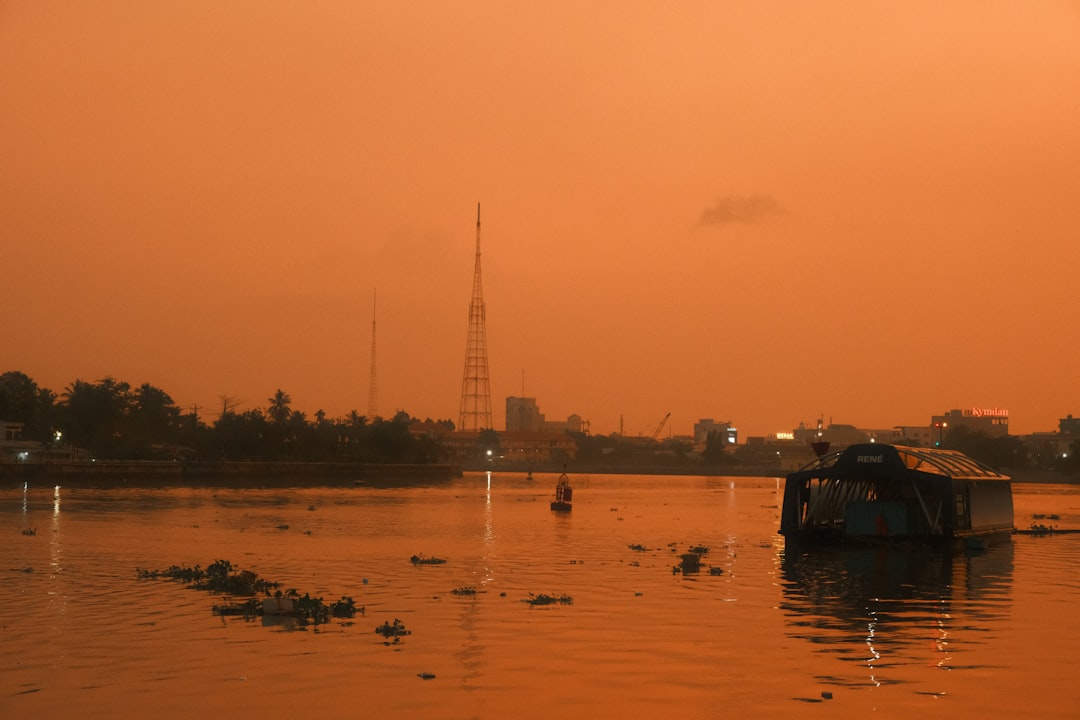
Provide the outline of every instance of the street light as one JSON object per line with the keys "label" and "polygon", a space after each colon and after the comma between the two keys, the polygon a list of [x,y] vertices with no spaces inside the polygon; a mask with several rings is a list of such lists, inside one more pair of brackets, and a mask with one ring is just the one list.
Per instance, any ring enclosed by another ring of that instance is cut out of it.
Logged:
{"label": "street light", "polygon": [[937,442],[935,443],[935,447],[942,447],[944,429],[947,428],[947,422],[936,422],[935,426],[938,430],[939,436]]}

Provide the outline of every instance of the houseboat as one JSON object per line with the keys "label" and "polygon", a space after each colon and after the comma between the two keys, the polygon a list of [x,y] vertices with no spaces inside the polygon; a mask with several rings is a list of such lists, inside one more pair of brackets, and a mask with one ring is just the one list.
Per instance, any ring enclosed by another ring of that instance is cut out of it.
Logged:
{"label": "houseboat", "polygon": [[800,470],[787,475],[779,530],[786,540],[880,542],[909,541],[965,541],[976,544],[1012,534],[1014,520],[1010,478],[957,451],[872,443],[854,445],[821,456]]}

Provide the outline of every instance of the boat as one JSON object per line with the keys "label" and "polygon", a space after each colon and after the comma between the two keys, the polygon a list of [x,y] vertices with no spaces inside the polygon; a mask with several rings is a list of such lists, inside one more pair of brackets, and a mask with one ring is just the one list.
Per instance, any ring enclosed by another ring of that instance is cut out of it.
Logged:
{"label": "boat", "polygon": [[550,507],[552,511],[563,512],[572,510],[572,496],[573,490],[570,485],[567,473],[563,472],[560,476],[556,485],[555,492],[555,499],[551,502]]}
{"label": "boat", "polygon": [[788,544],[803,541],[864,542],[955,542],[972,547],[1011,536],[1014,520],[1010,478],[957,451],[934,448],[922,448],[868,442],[827,453],[786,477],[780,531]]}

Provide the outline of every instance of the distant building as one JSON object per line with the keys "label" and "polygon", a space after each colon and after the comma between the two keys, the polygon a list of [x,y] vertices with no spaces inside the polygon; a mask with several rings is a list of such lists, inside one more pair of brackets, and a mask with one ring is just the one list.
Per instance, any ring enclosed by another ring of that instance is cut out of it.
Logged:
{"label": "distant building", "polygon": [[933,428],[926,426],[898,426],[893,429],[895,443],[911,445],[922,447],[929,447],[932,445],[934,433],[932,432]]}
{"label": "distant building", "polygon": [[861,432],[865,432],[870,442],[878,442],[890,444],[895,442],[897,438],[897,433],[896,428],[888,428],[886,429],[865,429]]}
{"label": "distant building", "polygon": [[503,459],[508,461],[537,463],[538,464],[566,462],[576,459],[577,445],[573,438],[564,432],[553,431],[529,432],[508,432],[499,434],[500,451]]}
{"label": "distant building", "polygon": [[575,414],[571,414],[566,421],[544,421],[541,426],[541,431],[546,432],[585,432],[587,435],[587,422],[582,419],[580,415]]}
{"label": "distant building", "polygon": [[580,415],[572,414],[564,421],[547,421],[540,411],[535,398],[509,396],[506,400],[506,417],[505,428],[507,432],[587,432],[587,422],[582,419]]}
{"label": "distant building", "polygon": [[704,445],[711,433],[715,432],[726,441],[727,444],[737,444],[738,440],[738,433],[737,428],[733,427],[730,421],[718,422],[710,418],[706,419],[701,419],[693,426],[693,441],[694,445]]}
{"label": "distant building", "polygon": [[538,432],[544,422],[544,416],[540,412],[535,398],[531,398],[510,396],[506,398],[505,430],[509,432]]}
{"label": "distant building", "polygon": [[564,463],[576,459],[577,445],[572,437],[562,432],[505,431],[497,433],[498,447],[489,457],[482,459],[480,447],[481,431],[453,431],[439,434],[438,441],[447,452],[451,460],[469,464],[484,460],[494,465],[509,462],[542,465]]}
{"label": "distant building", "polygon": [[[1077,440],[1077,435],[1049,432],[1036,432],[1025,437],[1024,442],[1027,452],[1029,461],[1037,467],[1054,466],[1060,461],[1067,459],[1073,445]],[[1052,461],[1046,458],[1053,457]]]}
{"label": "distant building", "polygon": [[1075,418],[1070,414],[1065,418],[1059,420],[1059,433],[1065,435],[1080,436],[1080,418]]}
{"label": "distant building", "polygon": [[0,420],[0,427],[4,431],[1,440],[8,442],[21,440],[22,432],[24,428],[24,423],[15,422]]}
{"label": "distant building", "polygon": [[773,466],[777,472],[784,473],[798,470],[814,459],[815,455],[808,442],[802,442],[786,436],[791,433],[778,433],[768,437],[748,437],[745,444],[737,450],[736,456],[740,463],[751,465]]}
{"label": "distant building", "polygon": [[980,408],[976,407],[968,409],[953,409],[943,415],[933,416],[929,428],[932,436],[930,446],[939,445],[951,428],[964,427],[974,432],[980,432],[990,437],[1001,437],[1009,435],[1008,420],[1008,411],[1000,408]]}
{"label": "distant building", "polygon": [[832,449],[838,449],[849,445],[877,441],[887,442],[892,436],[892,431],[872,430],[865,430],[849,424],[831,423],[826,426],[819,420],[815,427],[808,427],[802,422],[790,437],[800,444],[808,445],[813,442],[829,442]]}
{"label": "distant building", "polygon": [[23,440],[22,435],[25,423],[0,420],[0,459],[0,463],[11,464],[41,463],[43,459],[43,447],[40,442]]}

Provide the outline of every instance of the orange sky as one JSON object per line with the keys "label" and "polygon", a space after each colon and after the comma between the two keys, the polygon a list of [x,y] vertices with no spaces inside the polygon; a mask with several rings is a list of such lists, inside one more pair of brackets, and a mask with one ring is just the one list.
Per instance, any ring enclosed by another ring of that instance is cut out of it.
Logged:
{"label": "orange sky", "polygon": [[321,407],[332,417],[367,408],[373,290],[377,289],[379,413],[458,419],[472,281],[476,202],[483,206],[483,266],[494,421],[502,429],[506,395],[534,396],[550,420],[581,414],[595,433],[650,431],[670,411],[669,432],[687,434],[699,417],[734,421],[744,437],[786,430],[819,417],[870,427],[928,423],[931,414],[974,406],[1008,408],[1014,434],[1057,429],[1057,419],[1080,410],[1080,14],[1078,2],[748,3],[263,2],[100,0],[91,3],[0,0],[0,255],[5,307],[0,316],[0,371],[19,370],[58,393],[75,379],[151,382],[184,406],[215,408],[224,394],[258,408],[280,387],[310,416]]}

